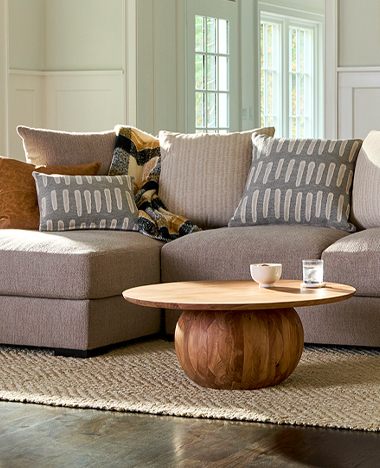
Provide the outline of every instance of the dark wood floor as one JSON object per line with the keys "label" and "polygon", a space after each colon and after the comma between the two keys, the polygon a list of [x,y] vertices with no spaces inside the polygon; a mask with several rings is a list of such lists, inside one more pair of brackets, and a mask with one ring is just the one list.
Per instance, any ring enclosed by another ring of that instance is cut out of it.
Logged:
{"label": "dark wood floor", "polygon": [[255,423],[156,416],[105,411],[63,408],[29,404],[0,402],[0,468],[96,468],[157,467],[162,468],[189,467],[263,467],[278,468],[282,467],[375,468],[380,467],[380,434],[352,431]]}

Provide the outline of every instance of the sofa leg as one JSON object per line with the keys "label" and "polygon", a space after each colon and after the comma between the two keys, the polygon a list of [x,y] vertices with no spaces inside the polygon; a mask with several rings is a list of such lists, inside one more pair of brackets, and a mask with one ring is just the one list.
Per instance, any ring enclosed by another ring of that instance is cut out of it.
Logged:
{"label": "sofa leg", "polygon": [[[53,348],[55,356],[59,356],[79,358],[89,358],[101,355],[107,353],[113,349],[132,344],[148,340],[157,339],[166,339],[162,335],[162,333],[154,334],[133,339],[101,347],[96,348],[89,350],[82,350],[67,348]],[[174,335],[172,335],[173,339],[174,341]]]}
{"label": "sofa leg", "polygon": [[90,350],[82,350],[63,348],[54,348],[54,354],[55,356],[59,356],[79,358],[85,358],[94,357],[103,354],[108,351],[109,347],[110,346],[104,346],[106,347],[101,347]]}

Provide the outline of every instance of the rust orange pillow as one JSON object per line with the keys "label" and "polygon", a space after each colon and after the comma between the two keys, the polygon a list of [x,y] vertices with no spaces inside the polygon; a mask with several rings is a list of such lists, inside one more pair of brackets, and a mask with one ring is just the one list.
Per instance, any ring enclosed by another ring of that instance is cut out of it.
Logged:
{"label": "rust orange pillow", "polygon": [[101,166],[100,162],[84,164],[59,166],[36,166],[32,164],[4,157],[0,157],[0,229],[39,229],[39,212],[35,182],[31,172],[36,171],[47,174],[76,175],[97,175]]}

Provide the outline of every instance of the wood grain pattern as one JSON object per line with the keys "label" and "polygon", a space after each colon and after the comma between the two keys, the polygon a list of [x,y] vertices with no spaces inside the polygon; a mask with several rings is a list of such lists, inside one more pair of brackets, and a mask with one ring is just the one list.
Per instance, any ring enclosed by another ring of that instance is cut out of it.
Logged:
{"label": "wood grain pattern", "polygon": [[203,387],[223,389],[254,389],[278,384],[288,377],[297,365],[302,354],[304,339],[302,323],[296,311],[292,308],[285,309],[241,311],[184,311],[178,321],[175,333],[175,347],[178,359],[187,376]]}
{"label": "wood grain pattern", "polygon": [[125,299],[136,304],[153,306],[163,308],[190,310],[244,310],[290,308],[322,304],[341,301],[353,296],[355,292],[355,288],[346,285],[331,283],[327,283],[326,287],[318,289],[304,289],[300,287],[301,280],[280,280],[271,288],[261,288],[253,281],[205,281],[162,283],[137,287],[124,291],[123,295]]}
{"label": "wood grain pattern", "polygon": [[137,287],[123,292],[124,299],[137,304],[165,308],[180,309],[184,310],[177,324],[175,332],[175,346],[178,359],[186,374],[200,386],[223,389],[254,389],[278,384],[288,377],[298,364],[303,349],[304,335],[301,320],[293,307],[307,306],[342,301],[354,295],[355,289],[350,286],[332,283],[327,283],[323,289],[301,289],[299,280],[279,280],[272,288],[261,288],[254,281],[211,281],[163,283]]}

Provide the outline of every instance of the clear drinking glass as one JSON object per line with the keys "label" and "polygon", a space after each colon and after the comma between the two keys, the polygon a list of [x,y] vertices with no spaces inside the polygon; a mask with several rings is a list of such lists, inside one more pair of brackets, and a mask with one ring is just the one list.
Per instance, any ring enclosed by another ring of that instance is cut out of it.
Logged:
{"label": "clear drinking glass", "polygon": [[315,286],[319,286],[323,284],[323,260],[319,259],[313,259],[309,260],[302,260],[303,266],[303,284],[310,287]]}

